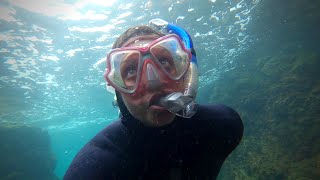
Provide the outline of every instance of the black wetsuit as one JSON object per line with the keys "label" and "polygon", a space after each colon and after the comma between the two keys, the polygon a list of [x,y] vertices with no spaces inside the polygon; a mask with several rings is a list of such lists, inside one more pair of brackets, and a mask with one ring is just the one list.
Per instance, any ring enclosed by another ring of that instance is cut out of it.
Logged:
{"label": "black wetsuit", "polygon": [[192,118],[188,119],[178,117],[169,125],[159,128],[151,128],[145,127],[137,120],[133,118],[121,118],[105,128],[86,144],[76,156],[64,176],[64,180],[128,180],[206,180],[211,180],[216,178],[223,162],[239,143],[243,134],[243,124],[238,114],[232,109],[222,105],[200,105],[198,111]]}

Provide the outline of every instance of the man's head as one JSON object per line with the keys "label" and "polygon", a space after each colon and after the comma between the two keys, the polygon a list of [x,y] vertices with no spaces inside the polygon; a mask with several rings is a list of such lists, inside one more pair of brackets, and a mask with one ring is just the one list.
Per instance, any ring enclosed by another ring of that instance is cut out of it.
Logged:
{"label": "man's head", "polygon": [[157,104],[158,100],[165,95],[175,92],[184,92],[184,75],[188,69],[191,54],[186,53],[184,48],[181,49],[182,43],[178,37],[174,35],[165,36],[161,33],[147,26],[137,26],[139,27],[130,28],[117,39],[112,48],[121,48],[119,51],[115,50],[108,55],[109,65],[109,71],[105,77],[112,85],[117,86],[116,93],[119,107],[123,116],[130,114],[147,126],[151,126],[156,127],[165,125],[170,123],[174,120],[175,115]]}

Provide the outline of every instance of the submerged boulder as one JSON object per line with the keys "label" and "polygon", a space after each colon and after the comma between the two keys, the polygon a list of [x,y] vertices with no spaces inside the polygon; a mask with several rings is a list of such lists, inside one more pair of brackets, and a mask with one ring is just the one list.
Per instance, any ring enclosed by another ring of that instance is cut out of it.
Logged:
{"label": "submerged boulder", "polygon": [[0,125],[0,159],[1,157],[0,166],[0,179],[3,180],[55,180],[59,179],[53,174],[56,162],[56,161],[51,151],[50,146],[50,139],[48,133],[44,131],[39,128],[26,126],[22,125]]}

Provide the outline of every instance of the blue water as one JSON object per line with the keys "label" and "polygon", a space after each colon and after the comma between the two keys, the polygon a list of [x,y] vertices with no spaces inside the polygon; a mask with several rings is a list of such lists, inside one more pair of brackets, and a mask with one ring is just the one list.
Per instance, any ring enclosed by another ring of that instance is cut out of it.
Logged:
{"label": "blue water", "polygon": [[[239,59],[254,53],[271,54],[279,47],[282,42],[292,38],[296,40],[290,45],[299,47],[308,45],[311,50],[316,42],[315,38],[310,38],[310,44],[298,40],[305,38],[304,28],[300,28],[301,32],[293,33],[298,26],[287,14],[295,7],[287,7],[280,3],[276,5],[260,0],[205,0],[201,1],[189,0],[140,1],[136,0],[80,1],[73,0],[63,1],[34,1],[10,0],[0,2],[0,94],[0,123],[13,122],[39,127],[48,131],[51,139],[52,150],[57,160],[55,174],[61,178],[72,159],[82,146],[96,133],[117,118],[118,110],[112,107],[113,94],[106,91],[103,76],[106,54],[110,49],[115,39],[129,27],[148,23],[151,18],[161,18],[178,25],[188,31],[192,37],[198,56],[200,75],[199,92],[206,92],[208,85],[214,84],[215,80],[219,79],[221,74],[237,68]],[[198,100],[205,103],[205,97],[199,94]],[[316,34],[317,30],[311,30],[309,34]],[[291,26],[285,26],[289,21]],[[302,16],[306,12],[299,12]],[[266,48],[257,48],[262,45]]]}

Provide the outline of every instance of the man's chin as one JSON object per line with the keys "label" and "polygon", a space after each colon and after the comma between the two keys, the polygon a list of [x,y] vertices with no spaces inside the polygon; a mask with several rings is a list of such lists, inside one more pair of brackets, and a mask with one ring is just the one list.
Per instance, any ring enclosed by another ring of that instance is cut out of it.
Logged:
{"label": "man's chin", "polygon": [[176,116],[172,113],[166,110],[164,111],[163,111],[156,113],[152,120],[152,124],[153,123],[155,127],[159,127],[170,124],[171,123],[172,123],[175,117]]}

